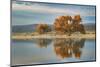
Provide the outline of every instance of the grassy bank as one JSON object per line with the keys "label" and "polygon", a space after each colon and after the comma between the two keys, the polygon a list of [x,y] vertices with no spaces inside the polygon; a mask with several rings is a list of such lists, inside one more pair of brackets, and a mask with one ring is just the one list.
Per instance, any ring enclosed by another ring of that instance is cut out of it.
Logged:
{"label": "grassy bank", "polygon": [[77,33],[71,34],[71,36],[68,36],[68,34],[61,34],[63,35],[59,34],[53,34],[49,33],[45,34],[31,33],[26,33],[28,34],[24,33],[20,33],[12,34],[12,39],[27,39],[40,38],[50,38],[48,39],[57,38],[80,38],[93,39],[95,38],[95,33],[91,32],[93,33],[89,33],[89,32],[85,34],[81,34]]}

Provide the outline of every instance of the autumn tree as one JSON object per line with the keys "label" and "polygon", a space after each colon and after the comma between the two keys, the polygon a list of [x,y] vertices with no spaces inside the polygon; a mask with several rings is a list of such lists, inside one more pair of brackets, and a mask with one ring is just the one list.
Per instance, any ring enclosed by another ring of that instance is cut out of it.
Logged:
{"label": "autumn tree", "polygon": [[55,19],[54,26],[55,31],[60,33],[64,33],[68,32],[69,35],[71,35],[71,33],[76,32],[80,31],[78,32],[85,34],[85,30],[83,25],[79,23],[82,21],[82,20],[80,16],[81,15],[76,15],[76,17],[75,15],[73,19],[71,16],[60,16]]}
{"label": "autumn tree", "polygon": [[72,17],[71,19],[71,16],[60,16],[56,18],[54,23],[54,27],[55,31],[61,33],[66,33],[64,32],[69,31],[70,25],[69,26],[68,21],[71,21]]}
{"label": "autumn tree", "polygon": [[81,19],[80,15],[75,15],[73,19],[73,23],[77,25],[80,24],[81,20],[82,22],[82,17]]}
{"label": "autumn tree", "polygon": [[42,34],[46,32],[50,31],[50,29],[48,25],[46,24],[38,24],[36,28],[37,32],[40,34]]}
{"label": "autumn tree", "polygon": [[85,31],[84,25],[80,23],[82,21],[82,17],[81,19],[80,15],[78,15],[74,16],[74,17],[72,21],[73,21],[72,26],[73,29],[71,30],[75,32],[78,31],[83,34],[87,33]]}

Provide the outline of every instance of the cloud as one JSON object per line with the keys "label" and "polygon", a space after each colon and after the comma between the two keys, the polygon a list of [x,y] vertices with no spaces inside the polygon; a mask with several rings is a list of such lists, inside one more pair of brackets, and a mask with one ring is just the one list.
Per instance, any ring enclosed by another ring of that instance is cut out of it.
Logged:
{"label": "cloud", "polygon": [[70,7],[66,8],[57,7],[53,7],[46,5],[38,3],[33,3],[30,5],[25,5],[24,3],[22,4],[16,4],[16,2],[13,2],[12,6],[12,10],[25,10],[39,13],[46,13],[59,14],[72,15],[72,16],[75,15],[80,14],[82,16],[95,16],[95,11],[94,11],[87,9],[88,10],[84,9],[80,8],[81,9],[75,9],[77,8],[70,9]]}

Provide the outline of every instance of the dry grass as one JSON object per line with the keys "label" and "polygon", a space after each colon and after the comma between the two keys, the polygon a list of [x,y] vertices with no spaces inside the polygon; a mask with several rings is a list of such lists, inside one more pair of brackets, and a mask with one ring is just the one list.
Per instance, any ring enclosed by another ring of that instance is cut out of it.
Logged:
{"label": "dry grass", "polygon": [[92,39],[90,38],[94,39],[95,37],[95,33],[91,32],[93,33],[87,32],[89,33],[83,34],[75,33],[70,35],[72,36],[68,36],[68,34],[61,34],[63,35],[59,34],[50,34],[52,33],[45,34],[31,33],[26,34],[24,33],[19,34],[21,33],[17,34],[19,33],[16,34],[13,34],[12,37],[12,39],[27,39],[40,38],[51,38],[49,39],[56,38],[81,38]]}

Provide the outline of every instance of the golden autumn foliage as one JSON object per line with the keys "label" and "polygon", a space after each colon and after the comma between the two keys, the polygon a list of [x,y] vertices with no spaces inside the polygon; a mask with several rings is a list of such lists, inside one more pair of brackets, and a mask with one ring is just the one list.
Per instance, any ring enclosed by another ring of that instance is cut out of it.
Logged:
{"label": "golden autumn foliage", "polygon": [[[76,15],[72,18],[71,16],[58,16],[55,20],[53,26],[55,32],[59,34],[59,33],[62,34],[68,33],[68,35],[70,35],[75,32],[79,32],[83,34],[85,34],[85,30],[83,25],[80,23],[82,20],[80,15]],[[38,33],[42,34],[46,32],[50,31],[50,29],[48,25],[46,24],[38,24],[36,29]]]}
{"label": "golden autumn foliage", "polygon": [[47,32],[48,30],[48,25],[46,24],[38,24],[36,29],[38,33],[42,34],[43,33]]}
{"label": "golden autumn foliage", "polygon": [[54,25],[55,31],[62,32],[66,32],[67,29],[68,31],[69,26],[68,21],[71,21],[72,17],[71,19],[71,16],[60,16],[58,17],[57,17],[54,23]]}
{"label": "golden autumn foliage", "polygon": [[69,35],[73,32],[79,32],[85,34],[85,30],[83,25],[81,24],[80,23],[82,19],[81,19],[80,15],[76,15],[76,17],[75,15],[73,19],[71,16],[60,16],[55,19],[54,26],[55,31],[61,33],[59,32],[64,33],[68,32],[69,34]]}
{"label": "golden autumn foliage", "polygon": [[74,15],[73,22],[75,24],[80,24],[80,23],[82,20],[80,16],[81,15],[76,15],[75,17]]}

